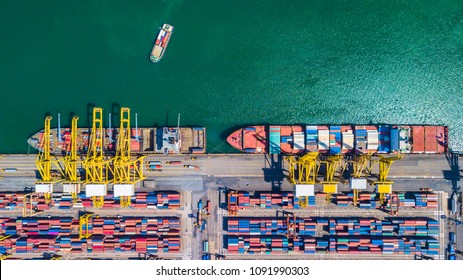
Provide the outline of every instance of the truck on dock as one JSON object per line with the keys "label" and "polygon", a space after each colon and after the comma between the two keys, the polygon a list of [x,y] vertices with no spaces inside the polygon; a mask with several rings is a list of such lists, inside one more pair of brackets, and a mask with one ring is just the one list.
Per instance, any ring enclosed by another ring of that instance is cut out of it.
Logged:
{"label": "truck on dock", "polygon": [[4,168],[0,170],[3,172],[15,172],[18,170],[15,168]]}
{"label": "truck on dock", "polygon": [[197,166],[191,165],[184,165],[184,168],[188,168],[197,170],[201,169]]}
{"label": "truck on dock", "polygon": [[203,241],[203,251],[204,253],[208,253],[209,251],[209,244],[208,240],[204,240],[206,241]]}

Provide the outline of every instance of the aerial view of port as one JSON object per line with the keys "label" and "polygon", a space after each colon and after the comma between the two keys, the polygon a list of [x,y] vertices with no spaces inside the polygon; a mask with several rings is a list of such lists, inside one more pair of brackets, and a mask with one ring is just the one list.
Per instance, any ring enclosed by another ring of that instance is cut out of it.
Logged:
{"label": "aerial view of port", "polygon": [[432,1],[351,1],[335,0],[253,1],[235,0],[215,1],[149,0],[133,1],[40,1],[22,0],[3,3],[1,22],[10,28],[0,31],[2,108],[0,116],[0,260],[421,260],[463,260],[462,192],[459,159],[463,157],[462,85],[463,61],[463,2],[450,0]]}

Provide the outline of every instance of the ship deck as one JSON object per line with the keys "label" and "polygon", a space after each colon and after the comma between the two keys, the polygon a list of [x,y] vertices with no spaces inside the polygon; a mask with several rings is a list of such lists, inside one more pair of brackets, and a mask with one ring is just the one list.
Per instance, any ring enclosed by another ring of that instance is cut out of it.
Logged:
{"label": "ship deck", "polygon": [[[138,128],[138,135],[136,129],[131,129],[131,151],[134,153],[141,153],[146,154],[163,152],[163,140],[162,127],[155,127],[151,128]],[[180,153],[206,153],[206,129],[203,127],[180,127],[181,147]],[[59,142],[57,129],[52,129],[50,138],[51,142],[51,153],[56,154],[61,154],[69,151],[70,145],[70,132],[68,127],[61,129],[62,138]],[[118,129],[104,129],[104,151],[109,154],[114,153],[116,147],[117,139]],[[78,151],[84,155],[88,149],[90,135],[88,133],[89,129],[85,128],[78,128]],[[44,133],[41,130],[29,138],[28,142],[33,148],[38,149]]]}

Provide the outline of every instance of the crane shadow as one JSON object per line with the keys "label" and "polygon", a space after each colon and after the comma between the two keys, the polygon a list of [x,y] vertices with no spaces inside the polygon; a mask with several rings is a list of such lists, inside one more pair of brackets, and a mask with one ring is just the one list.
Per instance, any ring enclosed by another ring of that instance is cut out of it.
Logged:
{"label": "crane shadow", "polygon": [[266,154],[265,157],[265,164],[263,169],[264,178],[265,182],[271,182],[271,190],[274,192],[280,192],[282,188],[282,184],[285,177],[283,173],[283,155],[279,154],[278,155]]}

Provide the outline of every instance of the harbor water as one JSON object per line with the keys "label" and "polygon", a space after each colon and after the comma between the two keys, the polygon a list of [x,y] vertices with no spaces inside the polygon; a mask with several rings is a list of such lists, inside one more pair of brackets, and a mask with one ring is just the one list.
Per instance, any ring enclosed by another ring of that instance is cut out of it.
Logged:
{"label": "harbor water", "polygon": [[[209,152],[216,153],[234,151],[225,141],[227,135],[239,126],[254,124],[342,124],[346,123],[443,124],[449,126],[450,144],[453,150],[463,150],[463,2],[455,0],[430,1],[426,0],[369,1],[319,0],[263,1],[226,0],[222,1],[144,0],[135,1],[105,0],[97,1],[19,0],[2,3],[0,22],[4,28],[0,32],[0,50],[2,55],[0,87],[1,104],[0,119],[0,153],[28,153],[27,138],[43,127],[43,117],[48,113],[53,116],[52,126],[57,126],[57,113],[61,114],[61,126],[69,125],[71,114],[79,114],[79,126],[89,125],[91,108],[96,105],[104,108],[105,117],[110,112],[116,117],[119,106],[130,107],[133,113],[138,113],[138,126],[177,125],[177,113],[181,113],[181,126],[197,125],[207,127]],[[149,57],[154,41],[163,23],[172,24],[176,28],[164,56],[158,64],[151,63]]]}

